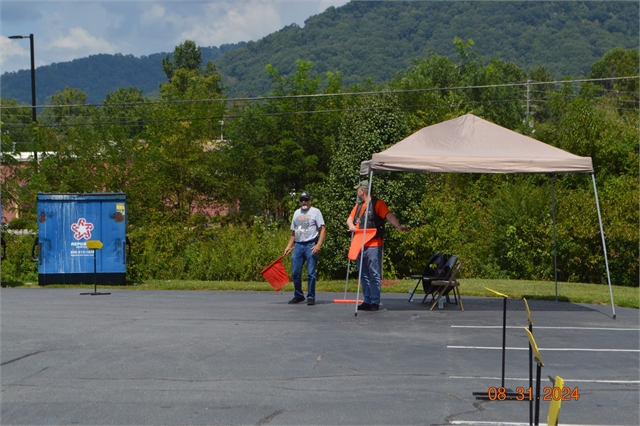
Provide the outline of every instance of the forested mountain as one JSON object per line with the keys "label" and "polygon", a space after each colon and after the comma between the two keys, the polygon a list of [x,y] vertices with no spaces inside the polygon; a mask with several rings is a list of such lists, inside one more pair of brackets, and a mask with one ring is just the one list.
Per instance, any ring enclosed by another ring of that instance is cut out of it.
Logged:
{"label": "forested mountain", "polygon": [[[525,70],[542,65],[557,79],[568,75],[581,78],[604,53],[616,47],[637,48],[639,5],[636,1],[538,2],[499,2],[421,1],[405,2],[355,1],[338,8],[331,7],[324,12],[308,19],[303,28],[293,24],[258,41],[202,49],[203,64],[212,58],[222,74],[227,96],[266,94],[272,86],[265,68],[269,63],[285,76],[293,73],[298,59],[311,61],[316,72],[340,72],[347,87],[370,77],[374,82],[384,82],[409,64],[412,58],[423,58],[431,52],[451,58],[455,57],[454,37],[474,40],[476,53],[486,60],[495,57],[514,63]],[[38,105],[44,103],[54,92],[67,86],[80,89],[88,94],[87,102],[100,103],[106,94],[118,88],[135,86],[146,94],[157,90],[159,83],[167,81],[160,64],[165,52],[141,58],[121,55],[99,55],[38,68],[36,72]],[[1,78],[2,97],[30,103],[30,85],[29,70],[5,74]]]}
{"label": "forested mountain", "polygon": [[406,67],[412,58],[423,58],[431,52],[455,59],[454,37],[474,40],[476,53],[486,60],[495,57],[511,62],[527,70],[534,66],[544,65],[556,79],[568,75],[576,77],[585,76],[593,63],[607,51],[615,47],[634,48],[638,46],[638,29],[639,7],[638,2],[517,2],[487,1],[405,2],[353,1],[340,8],[331,7],[321,14],[308,19],[303,28],[293,25],[225,55],[216,61],[218,68],[227,78],[227,95],[241,94],[258,95],[268,92],[270,82],[264,71],[265,64],[271,64],[283,74],[289,75],[295,70],[295,59],[310,60],[317,72],[340,72],[347,86],[371,77],[376,82],[386,81],[397,71]]}
{"label": "forested mountain", "polygon": [[[38,105],[44,104],[54,92],[64,90],[65,86],[80,89],[88,95],[87,99],[88,103],[102,103],[106,94],[114,91],[119,88],[136,87],[146,95],[158,90],[159,84],[167,80],[161,64],[167,53],[159,53],[138,58],[131,55],[111,54],[100,54],[67,62],[57,63],[36,68],[36,92]],[[6,99],[16,99],[21,102],[31,104],[31,90],[30,69],[21,71],[3,74],[0,79],[1,85],[1,96]],[[225,53],[244,45],[244,43],[229,45],[223,45],[219,47],[202,47],[202,61],[215,60]]]}

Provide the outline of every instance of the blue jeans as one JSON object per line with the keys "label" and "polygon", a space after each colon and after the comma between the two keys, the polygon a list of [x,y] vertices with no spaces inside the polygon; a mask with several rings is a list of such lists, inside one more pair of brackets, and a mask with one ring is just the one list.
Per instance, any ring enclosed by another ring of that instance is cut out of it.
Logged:
{"label": "blue jeans", "polygon": [[[381,283],[382,257],[383,246],[377,247],[364,247],[364,257],[362,266],[361,279],[362,288],[363,288],[364,303],[380,305]],[[358,267],[360,267],[361,253],[356,260]]]}
{"label": "blue jeans", "polygon": [[318,254],[312,254],[312,249],[315,245],[317,241],[312,241],[305,243],[295,243],[292,259],[292,272],[294,287],[294,297],[303,298],[304,294],[302,290],[302,267],[306,261],[308,280],[308,299],[315,299],[316,273],[316,267],[318,259]]}

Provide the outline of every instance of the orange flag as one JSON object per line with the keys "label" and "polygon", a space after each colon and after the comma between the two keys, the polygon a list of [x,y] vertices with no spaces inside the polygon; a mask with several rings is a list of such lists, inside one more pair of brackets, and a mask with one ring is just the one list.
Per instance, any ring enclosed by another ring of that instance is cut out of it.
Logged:
{"label": "orange flag", "polygon": [[348,260],[355,260],[359,254],[362,248],[363,242],[363,237],[365,244],[373,238],[377,232],[376,228],[370,228],[366,230],[366,237],[363,229],[357,229],[351,243],[348,255]]}
{"label": "orange flag", "polygon": [[283,287],[290,281],[281,260],[285,256],[281,256],[274,261],[262,270],[261,273],[266,280],[277,292]]}

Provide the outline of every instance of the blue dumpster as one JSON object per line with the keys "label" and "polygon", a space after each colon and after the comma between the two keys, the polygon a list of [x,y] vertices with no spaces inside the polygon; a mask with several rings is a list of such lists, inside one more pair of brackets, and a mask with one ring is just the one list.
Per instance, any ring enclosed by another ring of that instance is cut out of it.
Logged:
{"label": "blue dumpster", "polygon": [[122,193],[95,193],[87,194],[51,193],[37,195],[38,247],[38,285],[94,283],[94,252],[87,248],[86,240],[100,240],[104,247],[96,253],[96,272],[95,279],[97,284],[125,284],[126,264],[126,195]]}

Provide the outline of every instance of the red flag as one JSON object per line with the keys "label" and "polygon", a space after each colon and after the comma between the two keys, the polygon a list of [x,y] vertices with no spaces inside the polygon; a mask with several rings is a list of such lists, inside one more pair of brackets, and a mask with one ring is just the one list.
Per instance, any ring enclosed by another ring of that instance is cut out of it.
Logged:
{"label": "red flag", "polygon": [[283,287],[290,281],[281,260],[285,256],[281,256],[278,258],[269,265],[262,270],[261,273],[266,280],[277,292]]}
{"label": "red flag", "polygon": [[[364,229],[357,229],[351,243],[348,255],[348,260],[355,260],[359,254],[362,248],[363,243]],[[366,231],[366,235],[364,238],[364,242],[365,244],[373,238],[377,232],[377,228],[367,228]]]}

